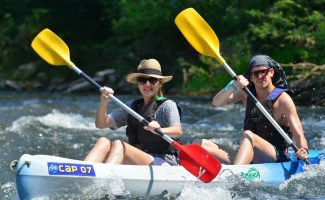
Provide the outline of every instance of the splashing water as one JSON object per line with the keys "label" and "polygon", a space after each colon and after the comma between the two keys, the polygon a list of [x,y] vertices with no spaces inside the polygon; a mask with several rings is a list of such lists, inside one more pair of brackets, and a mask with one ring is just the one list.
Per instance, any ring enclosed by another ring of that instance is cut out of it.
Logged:
{"label": "splashing water", "polygon": [[[125,127],[114,131],[109,129],[101,130],[95,128],[94,121],[99,99],[97,95],[91,96],[80,96],[37,94],[28,95],[12,94],[0,94],[0,147],[1,157],[0,168],[2,172],[0,176],[0,199],[13,199],[16,193],[14,173],[9,170],[10,161],[17,159],[23,154],[46,154],[82,160],[100,136],[104,136],[113,139],[126,139]],[[279,188],[262,186],[249,182],[238,181],[234,186],[224,189],[218,187],[208,188],[192,184],[186,185],[179,195],[172,195],[165,193],[150,199],[264,199],[325,199],[325,163],[323,162],[318,166],[307,166],[305,172],[296,175],[282,184]],[[182,120],[184,133],[183,138],[187,143],[197,137],[209,139],[230,149],[238,149],[244,115],[244,109],[240,106],[229,107],[220,109],[211,107],[209,98],[190,98],[173,98],[182,108]],[[325,108],[321,107],[297,107],[302,121],[305,133],[311,149],[325,149],[325,122],[324,118]],[[82,194],[80,198],[85,199],[143,199],[147,197],[133,197],[125,190],[122,180],[117,179],[113,182],[99,181]],[[136,97],[122,96],[118,98],[125,102]],[[52,199],[64,198],[64,194],[60,194]],[[116,105],[112,103],[108,109],[115,109]],[[40,199],[51,199],[50,197],[43,197]]]}

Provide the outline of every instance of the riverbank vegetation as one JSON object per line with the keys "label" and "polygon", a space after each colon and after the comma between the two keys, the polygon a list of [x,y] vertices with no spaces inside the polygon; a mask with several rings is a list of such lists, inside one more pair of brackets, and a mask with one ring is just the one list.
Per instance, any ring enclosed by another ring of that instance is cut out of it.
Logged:
{"label": "riverbank vegetation", "polygon": [[[198,54],[188,43],[174,24],[174,20],[178,13],[186,8],[191,7],[195,8],[211,26],[219,37],[222,56],[238,75],[245,70],[249,58],[255,54],[265,54],[269,55],[282,64],[290,80],[290,87],[295,89],[297,98],[303,105],[308,97],[309,104],[325,105],[324,100],[325,91],[324,87],[325,39],[325,14],[322,10],[325,6],[325,1],[321,0],[309,1],[298,0],[260,1],[212,0],[208,1],[186,0],[158,0],[154,1],[110,0],[98,0],[88,1],[70,0],[44,1],[26,0],[18,1],[0,0],[1,4],[0,15],[0,81],[0,89],[9,80],[20,84],[23,89],[36,90],[60,90],[60,86],[74,81],[79,78],[73,73],[63,67],[59,69],[51,68],[34,53],[30,46],[32,40],[43,28],[49,28],[60,36],[69,46],[72,61],[90,75],[106,69],[113,69],[121,82],[126,74],[133,71],[141,59],[148,58],[157,58],[163,67],[164,74],[172,74],[175,78],[171,83],[166,85],[167,92],[189,95],[211,94],[220,89],[230,80],[230,76],[216,60]],[[125,87],[122,83],[118,86]]]}

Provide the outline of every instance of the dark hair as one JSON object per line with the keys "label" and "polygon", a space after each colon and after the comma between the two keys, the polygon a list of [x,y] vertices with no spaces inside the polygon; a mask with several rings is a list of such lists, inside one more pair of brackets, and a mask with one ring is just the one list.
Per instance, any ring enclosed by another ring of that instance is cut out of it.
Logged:
{"label": "dark hair", "polygon": [[244,75],[247,78],[249,78],[251,70],[255,67],[260,66],[266,66],[274,69],[274,75],[272,79],[272,82],[275,87],[280,88],[286,89],[287,87],[286,75],[284,71],[278,62],[275,61],[270,57],[266,55],[256,55],[252,57],[248,63],[248,67]]}

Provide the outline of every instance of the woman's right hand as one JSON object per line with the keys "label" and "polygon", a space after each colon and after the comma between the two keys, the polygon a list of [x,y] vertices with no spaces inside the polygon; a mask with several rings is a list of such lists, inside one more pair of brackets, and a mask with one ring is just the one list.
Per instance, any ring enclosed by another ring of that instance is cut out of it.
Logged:
{"label": "woman's right hand", "polygon": [[101,96],[101,102],[105,103],[109,103],[111,99],[110,98],[109,94],[114,94],[114,90],[108,87],[105,86],[100,88]]}

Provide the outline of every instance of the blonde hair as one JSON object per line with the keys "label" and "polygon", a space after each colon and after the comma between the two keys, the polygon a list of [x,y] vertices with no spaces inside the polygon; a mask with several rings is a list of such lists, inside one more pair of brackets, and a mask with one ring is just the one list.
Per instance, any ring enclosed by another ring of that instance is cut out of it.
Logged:
{"label": "blonde hair", "polygon": [[159,79],[160,84],[161,84],[159,89],[157,93],[158,96],[163,96],[163,88],[162,90],[163,83],[161,79]]}
{"label": "blonde hair", "polygon": [[162,88],[159,88],[158,92],[157,93],[158,96],[163,96],[163,92]]}

